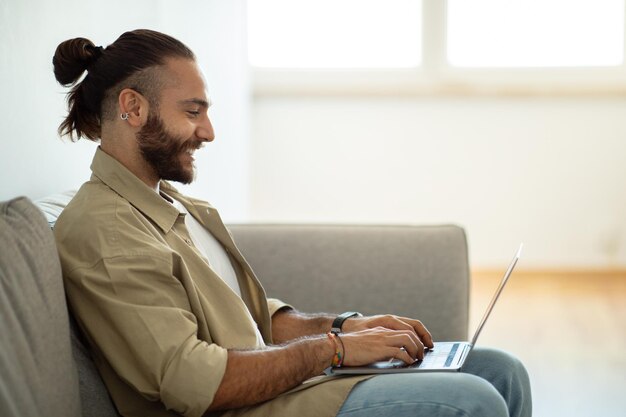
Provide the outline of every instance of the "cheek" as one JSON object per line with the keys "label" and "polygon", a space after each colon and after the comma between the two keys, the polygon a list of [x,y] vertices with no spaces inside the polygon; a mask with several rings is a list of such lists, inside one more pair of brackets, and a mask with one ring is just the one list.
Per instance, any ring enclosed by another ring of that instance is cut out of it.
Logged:
{"label": "cheek", "polygon": [[165,124],[164,126],[168,137],[173,141],[179,143],[179,145],[186,141],[194,135],[194,126],[186,120],[180,120],[173,123]]}
{"label": "cheek", "polygon": [[187,119],[179,122],[179,123],[172,127],[172,133],[178,137],[182,139],[186,140],[194,136],[196,126],[194,122]]}
{"label": "cheek", "polygon": [[160,116],[166,131],[170,135],[174,137],[186,139],[193,135],[194,129],[194,124],[184,113],[182,114],[178,111],[164,111],[161,112]]}

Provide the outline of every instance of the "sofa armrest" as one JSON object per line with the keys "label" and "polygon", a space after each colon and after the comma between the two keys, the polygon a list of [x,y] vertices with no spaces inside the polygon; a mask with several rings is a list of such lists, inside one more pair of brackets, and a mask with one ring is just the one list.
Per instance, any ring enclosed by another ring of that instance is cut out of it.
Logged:
{"label": "sofa armrest", "polygon": [[389,313],[421,319],[432,333],[436,341],[453,340],[466,340],[468,327],[469,287],[468,253],[465,232],[461,227],[452,225],[429,226],[279,225],[231,225],[230,229],[238,246],[262,283],[269,297],[279,298],[301,311],[337,313],[354,310],[367,314]]}

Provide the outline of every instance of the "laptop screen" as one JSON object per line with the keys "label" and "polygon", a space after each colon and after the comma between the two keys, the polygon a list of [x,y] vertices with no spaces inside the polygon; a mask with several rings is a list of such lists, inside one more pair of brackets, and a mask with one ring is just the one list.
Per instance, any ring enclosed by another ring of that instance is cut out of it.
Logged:
{"label": "laptop screen", "polygon": [[491,301],[479,324],[477,329],[471,341],[471,345],[474,346],[482,329],[494,306],[510,276],[520,257],[523,246],[523,243],[521,243],[515,255],[503,277],[498,288]]}

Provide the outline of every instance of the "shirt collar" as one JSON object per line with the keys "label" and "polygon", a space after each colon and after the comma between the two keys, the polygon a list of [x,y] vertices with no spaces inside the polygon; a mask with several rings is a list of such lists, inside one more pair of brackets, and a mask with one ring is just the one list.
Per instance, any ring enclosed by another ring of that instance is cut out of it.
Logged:
{"label": "shirt collar", "polygon": [[[174,206],[168,202],[172,199],[162,192],[157,193],[137,177],[118,161],[98,147],[94,156],[91,167],[93,175],[125,199],[133,206],[160,227],[163,232],[168,232],[173,226],[179,215],[179,211]],[[160,183],[160,190],[163,190],[163,183]]]}

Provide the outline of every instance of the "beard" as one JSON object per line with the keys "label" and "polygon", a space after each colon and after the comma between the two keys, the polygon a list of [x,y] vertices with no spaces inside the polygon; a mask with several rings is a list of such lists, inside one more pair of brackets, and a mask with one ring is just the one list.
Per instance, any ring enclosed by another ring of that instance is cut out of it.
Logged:
{"label": "beard", "polygon": [[181,161],[180,156],[190,150],[199,149],[204,141],[193,138],[185,139],[167,132],[164,123],[158,115],[150,114],[146,123],[136,135],[140,152],[145,160],[153,167],[160,179],[175,181],[185,184],[189,184],[194,180],[195,174],[193,165],[189,168],[184,165]]}

